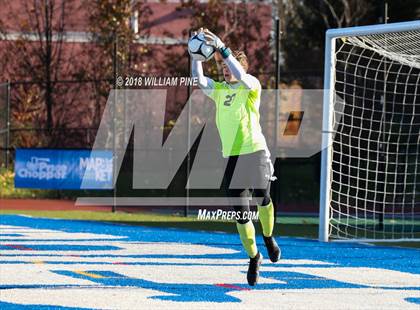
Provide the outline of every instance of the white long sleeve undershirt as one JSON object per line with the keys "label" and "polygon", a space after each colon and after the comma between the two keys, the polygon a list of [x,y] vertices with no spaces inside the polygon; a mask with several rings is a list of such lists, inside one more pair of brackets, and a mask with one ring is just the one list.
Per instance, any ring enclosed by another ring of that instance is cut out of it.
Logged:
{"label": "white long sleeve undershirt", "polygon": [[251,89],[256,89],[260,87],[260,83],[259,83],[258,79],[251,75],[246,73],[244,69],[240,63],[236,59],[231,53],[227,58],[224,59],[224,61],[228,67],[233,76],[239,81],[240,81],[244,84],[246,88]]}
{"label": "white long sleeve undershirt", "polygon": [[205,76],[203,72],[202,61],[192,60],[192,76],[198,78],[198,85],[203,91],[206,95],[210,95],[210,94],[214,88],[214,81],[211,79]]}
{"label": "white long sleeve undershirt", "polygon": [[[257,89],[261,87],[258,79],[251,75],[246,73],[241,64],[230,54],[224,61],[228,67],[232,74],[238,81],[242,82],[244,86],[248,89]],[[192,60],[192,76],[198,78],[198,86],[203,90],[206,95],[210,94],[214,88],[214,82],[212,79],[205,76],[203,71],[202,62],[196,60]]]}

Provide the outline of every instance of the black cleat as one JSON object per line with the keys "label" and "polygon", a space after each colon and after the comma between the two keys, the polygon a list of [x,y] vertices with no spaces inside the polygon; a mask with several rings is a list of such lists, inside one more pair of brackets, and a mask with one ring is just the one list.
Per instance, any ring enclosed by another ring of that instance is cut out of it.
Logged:
{"label": "black cleat", "polygon": [[247,280],[249,285],[252,286],[256,285],[258,281],[259,275],[259,269],[262,262],[263,258],[260,252],[258,252],[256,256],[254,258],[250,258],[250,260],[247,275]]}
{"label": "black cleat", "polygon": [[272,262],[276,262],[279,260],[281,253],[281,251],[277,243],[273,237],[267,237],[263,236],[264,242],[267,249],[268,254],[271,261]]}

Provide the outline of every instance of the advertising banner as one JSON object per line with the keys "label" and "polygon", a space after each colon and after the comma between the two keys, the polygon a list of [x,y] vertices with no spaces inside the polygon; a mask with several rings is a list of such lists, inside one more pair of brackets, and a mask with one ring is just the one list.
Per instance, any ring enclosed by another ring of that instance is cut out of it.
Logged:
{"label": "advertising banner", "polygon": [[88,150],[27,149],[17,149],[15,160],[15,188],[61,189],[112,189],[113,185],[112,178],[112,151]]}

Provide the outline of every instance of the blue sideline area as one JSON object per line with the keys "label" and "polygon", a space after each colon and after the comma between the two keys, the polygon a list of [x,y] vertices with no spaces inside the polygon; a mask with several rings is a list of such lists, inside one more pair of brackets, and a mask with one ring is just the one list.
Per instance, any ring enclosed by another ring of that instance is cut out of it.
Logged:
{"label": "blue sideline area", "polygon": [[[143,255],[133,253],[129,255],[119,255],[111,253],[119,248],[114,246],[50,244],[42,244],[42,239],[31,239],[23,246],[35,250],[48,250],[50,256],[59,257],[61,251],[83,251],[82,257],[109,257],[111,262],[83,262],[86,266],[86,273],[92,272],[102,277],[88,279],[99,285],[110,286],[128,286],[161,291],[162,295],[151,296],[152,299],[167,300],[186,303],[191,302],[241,302],[241,300],[226,293],[239,288],[256,290],[342,288],[368,288],[369,286],[337,281],[292,271],[264,271],[264,266],[277,267],[308,267],[327,268],[350,267],[379,268],[415,274],[420,274],[420,250],[349,243],[321,243],[315,240],[283,237],[278,238],[282,251],[282,258],[289,260],[313,260],[329,264],[291,264],[282,263],[272,264],[266,259],[261,272],[261,277],[270,278],[283,281],[279,283],[261,284],[251,288],[243,283],[232,283],[230,287],[219,286],[211,283],[207,284],[161,283],[140,278],[132,278],[110,271],[97,271],[89,269],[89,265],[108,264],[122,257],[139,258],[155,258],[156,262],[130,262],[126,264],[147,265],[183,265],[187,266],[214,265],[216,269],[224,266],[216,259],[245,259],[246,255],[240,244],[239,237],[235,234],[202,232],[170,228],[159,228],[87,221],[78,221],[55,219],[47,219],[13,215],[1,215],[1,225],[25,227],[33,229],[48,229],[72,233],[85,233],[104,234],[122,237],[111,241],[132,242],[151,242],[155,243],[166,242],[197,244],[236,250],[233,254],[169,254],[153,254]],[[19,234],[4,234],[0,232],[1,250],[12,250],[20,254],[1,254],[0,264],[29,264],[29,262],[20,261],[18,257],[35,256],[31,251],[23,251],[18,247],[9,247],[15,241],[22,241]],[[21,305],[0,301],[0,309],[80,309],[75,308],[40,305]],[[0,285],[0,290],[20,288],[57,288],[53,285],[17,285]],[[67,270],[55,270],[57,274],[75,278],[84,278],[86,275],[73,273]],[[258,237],[257,242],[264,256],[268,257],[265,251],[262,238]],[[201,258],[214,259],[215,263],[200,263],[193,260]],[[419,304],[419,297],[405,298],[406,303]],[[164,261],[168,258],[182,258],[185,262],[173,263]],[[62,262],[58,260],[47,264],[81,264],[77,262]],[[405,287],[404,290],[420,290],[420,284],[415,287]],[[109,254],[95,254],[96,251],[109,251]],[[7,256],[17,258],[11,261],[2,259]],[[229,279],[221,279],[219,283],[228,283]],[[400,289],[393,287],[382,287],[382,289]],[[112,240],[105,237],[97,240]],[[76,241],[92,241],[80,239]]]}

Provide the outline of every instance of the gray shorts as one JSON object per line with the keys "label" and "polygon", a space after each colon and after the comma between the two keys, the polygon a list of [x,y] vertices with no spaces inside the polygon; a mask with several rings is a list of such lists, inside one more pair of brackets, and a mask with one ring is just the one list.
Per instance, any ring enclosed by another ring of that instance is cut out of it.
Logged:
{"label": "gray shorts", "polygon": [[223,181],[223,187],[233,189],[247,189],[251,190],[256,189],[266,189],[273,177],[273,167],[270,159],[268,156],[266,151],[262,150],[253,153],[242,155],[229,157]]}

